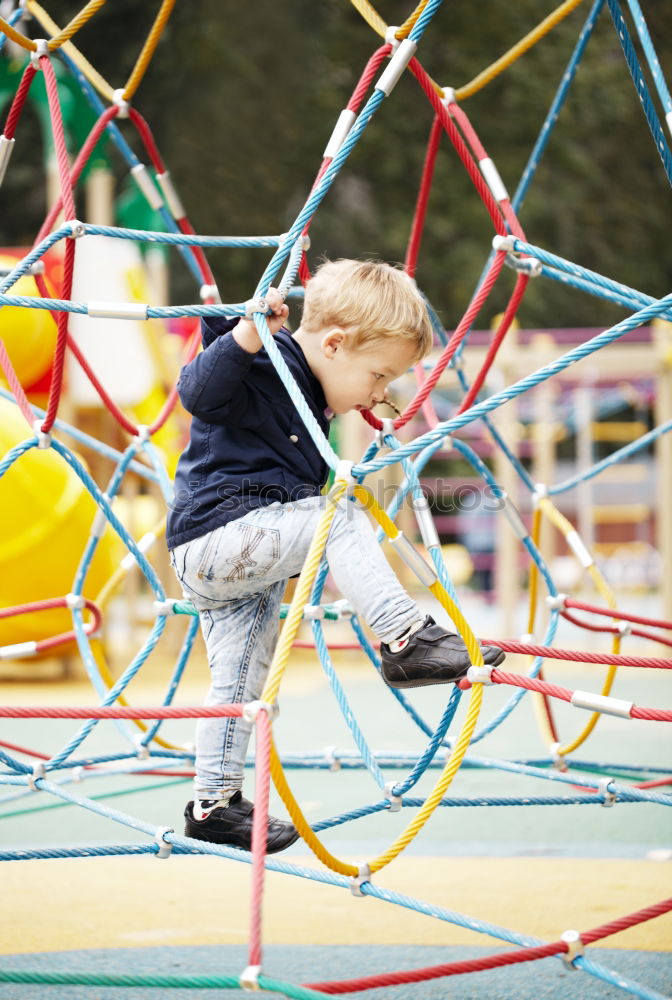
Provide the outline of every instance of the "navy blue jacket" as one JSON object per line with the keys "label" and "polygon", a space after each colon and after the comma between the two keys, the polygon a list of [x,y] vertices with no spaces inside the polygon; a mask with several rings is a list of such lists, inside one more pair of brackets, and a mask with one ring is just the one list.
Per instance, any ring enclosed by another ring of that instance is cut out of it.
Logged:
{"label": "navy blue jacket", "polygon": [[[328,477],[328,466],[319,453],[264,348],[255,355],[243,350],[230,333],[238,319],[211,318],[202,320],[203,351],[181,370],[177,390],[184,407],[193,415],[189,444],[179,459],[175,479],[175,497],[167,518],[167,544],[170,549],[203,535],[259,506],[319,495]],[[281,328],[274,340],[325,435],[329,427],[323,390],[290,332]]]}

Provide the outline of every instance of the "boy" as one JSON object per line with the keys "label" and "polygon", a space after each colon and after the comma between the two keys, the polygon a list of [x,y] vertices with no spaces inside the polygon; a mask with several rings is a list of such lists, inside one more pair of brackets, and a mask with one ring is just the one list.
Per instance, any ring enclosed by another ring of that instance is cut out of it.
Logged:
{"label": "boy", "polygon": [[[279,378],[251,319],[229,320],[203,319],[203,350],[181,373],[177,388],[183,405],[193,416],[190,441],[177,466],[174,505],[168,520],[167,540],[173,567],[186,595],[198,610],[213,678],[205,704],[250,702],[260,696],[276,643],[280,607],[287,580],[300,572],[325,502],[321,492],[329,471]],[[282,326],[289,310],[274,288],[268,294],[270,332],[323,432],[327,435],[329,417],[354,409],[365,410],[385,400],[388,385],[431,350],[431,328],[425,305],[411,278],[385,263],[343,260],[324,264],[307,285],[301,326],[292,334]],[[381,551],[366,513],[347,499],[338,505],[327,542],[326,555],[335,584],[381,640],[382,674],[389,686],[406,687],[455,682],[467,672],[470,658],[460,637],[435,624],[404,591]],[[250,849],[253,805],[242,797],[243,772],[251,725],[242,719],[200,719],[196,733],[196,772],[194,801],[187,804],[185,833],[190,837]],[[293,824],[269,818],[267,852],[280,851],[298,839]],[[484,647],[485,662],[496,666],[505,656],[497,647]]]}

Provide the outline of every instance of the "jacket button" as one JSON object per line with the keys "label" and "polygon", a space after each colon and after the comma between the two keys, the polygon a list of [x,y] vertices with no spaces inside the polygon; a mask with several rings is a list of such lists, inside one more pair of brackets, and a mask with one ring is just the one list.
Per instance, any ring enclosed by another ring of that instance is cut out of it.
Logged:
{"label": "jacket button", "polygon": [[293,434],[289,436],[289,440],[293,442],[293,443],[297,443],[299,439],[297,434]]}

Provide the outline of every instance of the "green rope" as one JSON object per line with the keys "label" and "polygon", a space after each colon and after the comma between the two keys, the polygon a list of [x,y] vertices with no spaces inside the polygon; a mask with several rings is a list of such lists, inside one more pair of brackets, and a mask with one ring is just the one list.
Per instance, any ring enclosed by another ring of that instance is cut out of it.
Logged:
{"label": "green rope", "polygon": [[[49,984],[50,985],[80,985],[133,987],[140,986],[157,988],[226,989],[241,989],[239,977],[194,976],[196,977],[158,976],[106,975],[89,973],[43,972],[28,970],[0,970],[0,982]],[[261,988],[265,990],[283,994],[297,1000],[313,1000],[313,998],[323,998],[325,994],[260,975],[258,981]]]}
{"label": "green rope", "polygon": [[[198,613],[191,601],[174,601],[172,604],[173,613],[177,615],[182,614],[197,617]],[[324,615],[324,620],[336,621],[340,619],[341,613],[338,608],[333,605],[321,605]],[[289,605],[284,603],[281,607],[280,616],[281,621],[287,617]]]}

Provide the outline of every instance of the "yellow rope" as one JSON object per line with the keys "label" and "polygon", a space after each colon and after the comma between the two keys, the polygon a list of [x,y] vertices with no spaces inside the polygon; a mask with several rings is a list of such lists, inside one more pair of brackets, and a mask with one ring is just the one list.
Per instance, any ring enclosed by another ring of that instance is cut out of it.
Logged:
{"label": "yellow rope", "polygon": [[372,5],[366,0],[351,0],[352,4],[358,11],[364,19],[375,32],[384,38],[387,30],[387,24],[378,14]]}
{"label": "yellow rope", "polygon": [[287,782],[274,742],[271,742],[270,770],[273,781],[300,835],[315,855],[326,867],[340,874],[350,876],[355,876],[359,873],[357,868],[342,861],[332,855],[313,832],[294,796]]}
{"label": "yellow rope", "polygon": [[[269,673],[269,677],[261,697],[264,702],[273,703],[277,698],[279,687],[301,619],[304,605],[308,600],[338,502],[347,488],[345,481],[338,480],[328,495],[328,505],[319,522],[292,600]],[[407,828],[387,850],[369,865],[372,873],[380,870],[398,855],[414,838],[435,810],[461,764],[476,725],[482,701],[482,684],[474,684],[464,727],[432,792]],[[313,832],[290,788],[274,745],[272,745],[270,763],[271,777],[297,829],[310,849],[325,866],[344,875],[357,875],[359,870],[332,855]],[[467,622],[438,579],[429,589],[448,612],[463,638],[473,664],[483,665],[481,649]],[[359,485],[354,488],[354,495],[371,513],[390,539],[396,538],[400,533],[387,514],[377,503],[369,490]]]}
{"label": "yellow rope", "polygon": [[108,0],[90,0],[83,9],[68,23],[64,29],[50,39],[48,43],[48,48],[52,51],[58,48],[74,36],[77,32]]}
{"label": "yellow rope", "polygon": [[260,699],[272,705],[276,701],[280,685],[302,617],[304,606],[308,603],[312,587],[336,510],[338,501],[348,487],[344,480],[338,480],[327,495],[327,504],[324,512],[319,521],[292,599],[277,645],[266,683]]}
{"label": "yellow rope", "polygon": [[[35,0],[27,0],[27,8],[43,27],[49,30],[53,37],[48,47],[54,48],[57,41],[96,90],[111,103],[114,99],[115,89],[101,76],[72,43],[67,40],[106,0],[91,0],[80,14],[65,28],[61,29]],[[122,92],[123,99],[130,101],[139,86],[151,60],[159,40],[174,6],[176,0],[162,0],[161,6],[134,67]],[[23,46],[35,49],[34,41],[30,46]],[[0,25],[4,30],[2,17]],[[32,40],[24,39],[26,43]]]}
{"label": "yellow rope", "polygon": [[[373,30],[383,38],[387,36],[388,26],[368,0],[350,0],[354,6]],[[400,41],[408,36],[430,0],[422,0],[402,25],[398,27],[394,37]]]}
{"label": "yellow rope", "polygon": [[[50,28],[51,35],[47,47],[51,52],[64,45],[108,0],[90,0],[83,9],[71,19],[64,29]],[[9,38],[23,48],[32,51],[36,51],[37,47],[34,40],[26,37],[11,26],[4,18],[0,17],[0,29]],[[25,6],[33,15],[32,5],[29,1]],[[43,27],[46,25],[38,18]]]}
{"label": "yellow rope", "polygon": [[34,52],[37,48],[36,43],[19,32],[2,17],[0,17],[0,31],[6,35],[10,39],[25,49]]}
{"label": "yellow rope", "polygon": [[123,99],[130,101],[135,93],[147,69],[162,33],[174,6],[176,0],[163,0],[151,30],[123,91]]}
{"label": "yellow rope", "polygon": [[[542,512],[561,532],[566,537],[575,530],[570,521],[561,514],[548,497],[544,497],[539,500],[539,508]],[[614,593],[595,564],[591,563],[587,570],[597,590],[601,595],[610,608],[616,609],[617,605]],[[560,755],[567,755],[581,746],[592,732],[600,718],[601,713],[593,713],[585,728],[573,742],[559,747],[557,751]],[[618,669],[615,665],[609,665],[601,693],[603,695],[609,695]],[[614,635],[611,653],[619,654],[621,640],[620,635]]]}
{"label": "yellow rope", "polygon": [[[529,602],[527,632],[531,636],[534,632],[538,599],[538,585],[539,575],[538,566],[533,559],[530,571],[529,584]],[[531,534],[531,539],[537,550],[539,545],[541,526],[541,512],[538,508],[534,510]]]}
{"label": "yellow rope", "polygon": [[[576,8],[584,0],[566,0],[561,5],[515,45],[467,84],[455,90],[455,95],[458,100],[464,100],[480,90],[515,62]],[[385,38],[388,26],[368,0],[351,0],[353,6],[357,9],[364,19],[381,37]],[[396,39],[406,38],[417,21],[427,4],[428,0],[423,0],[395,34]],[[437,94],[443,96],[443,87],[430,78],[431,85]]]}
{"label": "yellow rope", "polygon": [[372,873],[377,872],[399,855],[404,848],[412,841],[436,809],[461,764],[472,737],[479,715],[483,694],[483,685],[479,683],[473,685],[468,711],[463,728],[435,787],[408,827],[383,855],[369,864]]}
{"label": "yellow rope", "polygon": [[[529,635],[533,635],[535,626],[539,592],[539,572],[537,564],[533,561],[531,567],[529,581],[529,605],[527,631]],[[550,746],[555,743],[543,695],[538,692],[532,692],[534,708],[540,730],[546,734],[546,745]],[[530,535],[533,543],[539,550],[542,520],[541,510],[537,507],[534,511]],[[534,657],[530,657],[529,663],[533,663]]]}
{"label": "yellow rope", "polygon": [[428,4],[429,0],[422,0],[411,14],[395,34],[395,38],[402,39],[407,38],[414,26]]}
{"label": "yellow rope", "polygon": [[[97,90],[99,94],[110,102],[114,101],[114,90],[81,53],[72,42],[66,41],[63,45],[63,51],[69,56],[91,85]],[[27,8],[33,17],[37,20],[39,24],[53,35],[57,35],[61,30],[36,0],[27,0]]]}
{"label": "yellow rope", "polygon": [[459,101],[471,96],[485,86],[510,66],[539,41],[554,27],[578,6],[584,0],[566,0],[558,8],[544,19],[538,26],[525,36],[502,56],[479,74],[471,81],[454,92]]}

